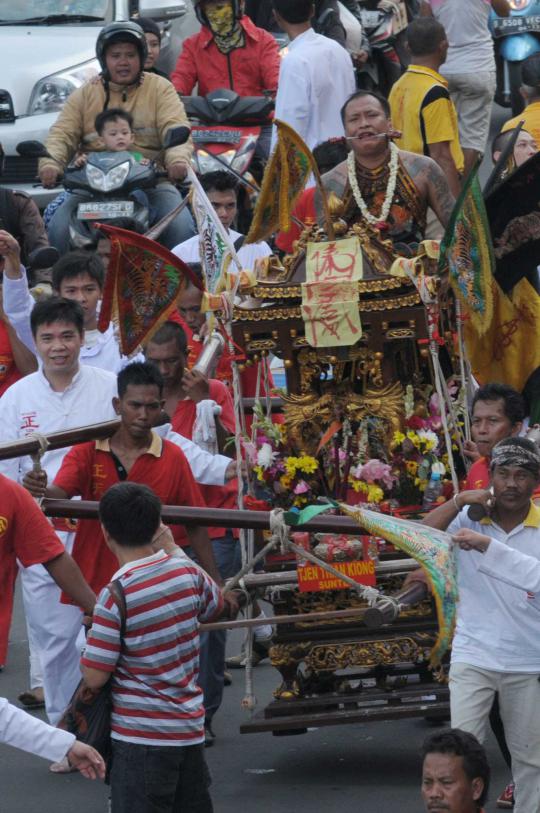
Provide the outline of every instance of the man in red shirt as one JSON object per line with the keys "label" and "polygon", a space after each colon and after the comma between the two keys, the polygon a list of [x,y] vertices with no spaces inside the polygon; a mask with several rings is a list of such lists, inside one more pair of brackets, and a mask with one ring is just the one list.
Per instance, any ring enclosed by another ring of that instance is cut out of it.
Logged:
{"label": "man in red shirt", "polygon": [[214,90],[229,87],[241,96],[262,96],[266,91],[275,95],[277,91],[280,61],[277,43],[272,35],[253,24],[249,17],[243,15],[243,0],[195,0],[194,5],[197,16],[202,26],[201,31],[185,40],[175,69],[171,75],[172,84],[181,95],[189,96],[198,83],[198,94],[203,96]]}
{"label": "man in red shirt", "polygon": [[473,443],[469,445],[469,454],[475,461],[469,470],[465,486],[465,490],[487,489],[490,483],[489,462],[492,449],[500,440],[520,433],[525,415],[525,407],[521,394],[506,384],[490,383],[476,390],[472,403],[471,432]]}
{"label": "man in red shirt", "polygon": [[[113,405],[121,420],[121,426],[110,440],[84,443],[73,447],[65,457],[52,485],[47,487],[45,472],[28,472],[23,483],[34,496],[43,495],[63,499],[76,496],[89,500],[99,500],[111,485],[127,480],[148,485],[165,504],[195,506],[206,506],[183,452],[174,444],[160,437],[151,430],[163,408],[162,394],[163,379],[153,364],[135,362],[126,366],[118,375],[118,398],[113,398]],[[81,520],[78,525],[72,554],[89,583],[97,593],[109,582],[117,567],[117,562],[106,545],[97,520]],[[193,526],[185,529],[176,525],[172,533],[178,544],[191,546],[201,565],[218,584],[222,583],[205,528]],[[235,599],[226,597],[235,606]]]}
{"label": "man in red shirt", "polygon": [[17,558],[25,568],[42,563],[59,587],[65,591],[75,603],[91,614],[95,601],[95,595],[84,580],[80,570],[57,537],[51,525],[35,502],[25,489],[7,477],[0,474],[0,665],[5,663],[12,612],[14,587],[17,573]]}

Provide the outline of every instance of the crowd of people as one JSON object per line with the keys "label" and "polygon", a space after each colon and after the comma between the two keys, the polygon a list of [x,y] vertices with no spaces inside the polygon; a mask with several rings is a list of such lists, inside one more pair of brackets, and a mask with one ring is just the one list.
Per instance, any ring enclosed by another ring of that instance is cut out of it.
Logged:
{"label": "crowd of people", "polygon": [[[192,282],[181,293],[177,310],[134,356],[122,355],[116,325],[97,330],[109,249],[105,239],[82,251],[72,244],[70,222],[81,200],[75,191],[61,193],[45,215],[47,230],[34,204],[3,191],[0,200],[0,251],[3,277],[0,317],[0,442],[6,443],[119,418],[118,427],[110,438],[42,452],[38,464],[28,456],[0,461],[0,667],[6,665],[15,579],[19,572],[29,640],[29,687],[21,687],[20,701],[29,709],[44,706],[51,726],[57,725],[82,675],[93,689],[113,680],[111,800],[113,813],[212,811],[204,749],[216,741],[212,722],[223,700],[226,673],[224,632],[197,634],[198,622],[236,614],[236,595],[221,588],[242,566],[237,531],[179,525],[171,532],[160,523],[161,505],[236,507],[239,487],[236,463],[226,452],[226,440],[235,433],[231,358],[221,358],[213,379],[193,368],[205,341],[202,293]],[[194,0],[200,31],[186,40],[170,78],[156,68],[162,29],[148,18],[104,26],[95,45],[101,73],[70,94],[48,136],[38,170],[43,187],[54,189],[67,166],[83,167],[92,151],[129,151],[137,164],[157,160],[168,177],[143,192],[155,222],[179,207],[159,239],[201,279],[199,237],[189,207],[180,208],[193,142],[167,147],[167,132],[189,123],[180,97],[229,87],[242,96],[273,96],[276,118],[291,125],[313,152],[322,173],[322,187],[309,186],[297,202],[291,227],[267,243],[248,244],[235,228],[240,181],[224,169],[202,175],[201,184],[246,269],[274,252],[290,252],[304,225],[325,224],[324,196],[337,195],[348,226],[363,220],[380,228],[400,252],[443,234],[466,178],[487,151],[496,70],[487,18],[492,7],[500,17],[510,14],[509,0],[423,0],[406,31],[410,63],[386,99],[375,91],[357,90],[355,65],[369,56],[369,42],[352,59],[335,6],[309,0]],[[471,406],[472,440],[466,448],[473,462],[463,491],[424,518],[427,524],[450,532],[458,548],[459,609],[450,673],[451,729],[429,738],[424,747],[422,789],[426,809],[466,813],[482,810],[489,786],[489,768],[482,745],[490,720],[514,780],[498,801],[520,813],[540,812],[540,736],[538,602],[540,587],[539,511],[532,502],[540,483],[540,454],[534,443],[520,436],[527,409],[520,394],[501,382],[478,388]],[[80,770],[90,778],[104,775],[104,762],[94,749],[0,701],[0,739],[53,760],[52,771]],[[540,143],[540,55],[523,63],[524,113],[506,123],[489,148],[496,163],[521,125],[506,171],[511,172],[534,155]],[[47,520],[31,496],[100,500],[99,520]],[[202,448],[195,430],[201,403],[217,404],[215,449]],[[32,252],[52,247],[58,254],[50,275],[37,279],[30,268]],[[273,629],[262,622],[255,634],[255,663],[266,656]],[[254,396],[262,382],[247,368],[242,375],[243,395]],[[109,584],[120,583],[126,599],[125,626]],[[259,145],[266,159],[276,138],[270,119]],[[478,503],[485,510],[482,521],[471,520],[467,510]],[[289,38],[286,56],[280,56],[275,31]],[[84,645],[84,617],[93,616],[91,631]],[[349,11],[359,17],[359,4],[348,0]],[[242,652],[229,665],[244,666]]]}

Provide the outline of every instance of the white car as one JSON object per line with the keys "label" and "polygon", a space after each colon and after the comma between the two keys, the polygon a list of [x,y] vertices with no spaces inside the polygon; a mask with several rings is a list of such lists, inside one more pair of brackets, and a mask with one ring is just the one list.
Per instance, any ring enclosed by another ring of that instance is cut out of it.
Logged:
{"label": "white car", "polygon": [[0,142],[5,154],[5,168],[0,183],[13,189],[20,189],[33,197],[42,208],[57,192],[37,186],[37,159],[18,156],[16,149],[18,143],[29,140],[45,141],[48,133],[67,97],[93,75],[99,73],[99,65],[95,57],[95,43],[101,28],[109,22],[128,19],[133,16],[150,17],[161,23],[164,33],[159,64],[166,70],[171,70],[183,39],[199,28],[190,0],[58,0],[0,0]]}

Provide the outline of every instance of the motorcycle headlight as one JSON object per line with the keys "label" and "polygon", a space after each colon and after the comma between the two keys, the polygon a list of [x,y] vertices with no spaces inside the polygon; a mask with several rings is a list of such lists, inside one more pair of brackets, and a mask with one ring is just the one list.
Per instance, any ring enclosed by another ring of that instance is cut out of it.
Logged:
{"label": "motorcycle headlight", "polygon": [[[196,158],[198,171],[202,174],[213,171],[224,169],[223,165],[211,154],[204,150],[196,150]],[[234,149],[218,156],[227,163],[230,163],[235,154]]]}
{"label": "motorcycle headlight", "polygon": [[86,173],[90,186],[98,191],[109,192],[122,186],[126,179],[129,173],[130,165],[130,161],[126,161],[114,167],[110,171],[105,173],[99,168],[91,164],[86,164]]}
{"label": "motorcycle headlight", "polygon": [[510,9],[518,11],[522,10],[526,8],[530,5],[531,0],[509,0]]}
{"label": "motorcycle headlight", "polygon": [[28,115],[34,115],[57,112],[62,108],[69,95],[75,90],[80,87],[88,80],[99,73],[100,67],[96,58],[62,72],[45,77],[37,82],[33,90],[29,106]]}

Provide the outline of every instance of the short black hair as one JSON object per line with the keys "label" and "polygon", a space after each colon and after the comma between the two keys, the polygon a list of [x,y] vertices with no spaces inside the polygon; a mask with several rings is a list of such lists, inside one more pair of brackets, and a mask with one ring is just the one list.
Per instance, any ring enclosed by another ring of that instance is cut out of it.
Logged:
{"label": "short black hair", "polygon": [[313,156],[321,175],[329,171],[347,158],[348,153],[346,140],[342,137],[337,137],[328,140],[317,145],[313,150]]}
{"label": "short black hair", "polygon": [[231,190],[230,191],[238,192],[238,181],[231,173],[225,170],[217,170],[203,174],[200,178],[201,185],[206,192],[215,191],[222,192]]}
{"label": "short black hair", "polygon": [[366,90],[359,90],[354,93],[346,100],[341,109],[340,113],[342,122],[345,123],[346,110],[349,104],[355,100],[360,98],[371,97],[378,101],[381,106],[386,117],[390,119],[391,112],[388,100],[378,92]]}
{"label": "short black hair", "polygon": [[133,131],[133,126],[134,120],[132,115],[127,111],[120,108],[110,108],[104,110],[97,114],[94,124],[95,130],[98,135],[102,135],[105,125],[110,122],[114,122],[118,120],[126,121],[131,131]]}
{"label": "short black hair", "polygon": [[146,33],[150,33],[155,35],[159,40],[161,44],[162,34],[159,24],[151,18],[147,17],[140,17],[138,18],[134,18],[130,21],[139,25],[142,30]]}
{"label": "short black hair", "polygon": [[524,400],[520,393],[508,385],[496,382],[492,382],[480,387],[474,394],[471,407],[471,414],[473,414],[475,406],[479,401],[486,402],[490,402],[500,400],[504,402],[504,414],[513,426],[523,421],[526,413]]}
{"label": "short black hair", "polygon": [[181,325],[176,322],[170,321],[165,321],[152,336],[147,343],[154,343],[160,345],[164,344],[170,341],[174,341],[181,353],[186,354],[187,352],[187,339],[186,334]]}
{"label": "short black hair", "polygon": [[488,796],[490,777],[490,768],[485,749],[473,735],[457,728],[453,728],[430,735],[423,743],[422,752],[422,761],[429,754],[433,753],[454,755],[462,757],[464,771],[471,782],[476,778],[482,779],[484,787],[481,795],[476,802],[478,809],[482,808]]}
{"label": "short black hair", "polygon": [[35,339],[39,327],[43,325],[49,325],[56,322],[71,324],[75,327],[81,337],[84,333],[84,313],[79,303],[75,301],[55,296],[53,296],[37,301],[32,310],[30,320],[32,333]]}
{"label": "short black hair", "polygon": [[90,253],[88,251],[78,250],[64,254],[52,267],[52,286],[55,291],[59,292],[62,282],[68,279],[72,279],[81,275],[86,274],[97,283],[100,289],[103,290],[104,283],[105,271],[101,258],[94,252]]}
{"label": "short black hair", "polygon": [[139,547],[150,544],[161,522],[161,511],[162,505],[160,499],[147,485],[131,482],[120,482],[110,487],[101,498],[99,505],[99,518],[106,531],[119,546],[130,548]]}
{"label": "short black hair", "polygon": [[435,19],[431,17],[418,17],[409,24],[406,30],[406,35],[408,46],[412,56],[425,56],[434,53],[442,42],[447,39],[446,31],[443,25]]}
{"label": "short black hair", "polygon": [[521,76],[523,85],[540,92],[540,54],[536,53],[524,60],[521,64]]}
{"label": "short black hair", "polygon": [[502,152],[507,146],[515,134],[517,128],[514,128],[503,132],[498,133],[493,140],[491,146],[491,151],[492,159],[495,152]]}
{"label": "short black hair", "polygon": [[273,9],[288,23],[293,24],[308,22],[312,17],[314,9],[314,4],[313,0],[272,0]]}
{"label": "short black hair", "polygon": [[126,393],[128,386],[156,386],[161,396],[164,384],[163,378],[159,370],[155,364],[149,361],[143,362],[132,362],[126,365],[117,376],[118,394],[121,399]]}

